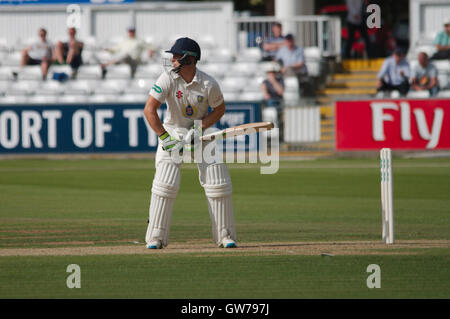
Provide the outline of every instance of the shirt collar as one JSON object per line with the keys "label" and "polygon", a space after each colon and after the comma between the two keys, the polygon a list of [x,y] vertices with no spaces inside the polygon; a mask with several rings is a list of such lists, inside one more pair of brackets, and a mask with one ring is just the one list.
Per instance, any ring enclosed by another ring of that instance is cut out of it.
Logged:
{"label": "shirt collar", "polygon": [[[185,83],[188,85],[192,84],[193,82],[200,83],[200,76],[198,68],[196,68],[196,72],[193,79],[191,83]],[[178,73],[174,72],[170,72],[172,76],[174,79],[178,79],[178,78],[182,79],[180,75]],[[184,79],[183,80],[184,82]]]}

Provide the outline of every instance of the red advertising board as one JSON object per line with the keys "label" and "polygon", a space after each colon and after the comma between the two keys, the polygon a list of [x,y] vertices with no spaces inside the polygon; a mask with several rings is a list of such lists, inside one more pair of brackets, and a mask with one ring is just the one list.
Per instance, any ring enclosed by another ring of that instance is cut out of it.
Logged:
{"label": "red advertising board", "polygon": [[341,151],[352,150],[376,150],[386,147],[399,150],[427,150],[450,149],[450,99],[413,100],[405,99],[397,99],[394,100],[336,101],[336,149]]}

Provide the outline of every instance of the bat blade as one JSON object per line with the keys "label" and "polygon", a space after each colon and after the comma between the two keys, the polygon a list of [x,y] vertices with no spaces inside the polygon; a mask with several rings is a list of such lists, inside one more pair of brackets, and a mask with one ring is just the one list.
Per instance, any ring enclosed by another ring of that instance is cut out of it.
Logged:
{"label": "bat blade", "polygon": [[221,139],[225,139],[230,137],[242,135],[247,135],[258,132],[262,130],[271,130],[275,125],[271,122],[257,122],[253,123],[249,123],[229,128],[209,134],[205,135],[200,138],[203,141],[209,141]]}

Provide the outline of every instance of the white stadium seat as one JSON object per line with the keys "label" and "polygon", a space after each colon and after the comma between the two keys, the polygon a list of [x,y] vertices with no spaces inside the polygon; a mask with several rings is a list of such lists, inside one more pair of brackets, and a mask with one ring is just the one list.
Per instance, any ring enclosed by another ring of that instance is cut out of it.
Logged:
{"label": "white stadium seat", "polygon": [[244,90],[239,96],[239,100],[244,101],[262,101],[264,98],[262,91],[246,91]]}
{"label": "white stadium seat", "polygon": [[111,65],[107,67],[106,79],[130,79],[131,77],[131,68],[129,64],[119,64],[115,65]]}
{"label": "white stadium seat", "polygon": [[25,104],[28,102],[28,98],[26,96],[20,95],[6,95],[8,96],[0,97],[0,104]]}
{"label": "white stadium seat", "polygon": [[261,86],[265,79],[265,77],[263,76],[257,76],[248,79],[247,89],[255,91],[260,90],[261,90]]}
{"label": "white stadium seat", "polygon": [[419,63],[417,59],[413,59],[408,61],[410,68],[411,71],[415,69]]}
{"label": "white stadium seat", "polygon": [[98,87],[94,89],[94,94],[121,94],[128,85],[129,80],[117,79],[108,79],[110,80],[105,80],[100,82]]}
{"label": "white stadium seat", "polygon": [[407,98],[429,98],[430,96],[430,94],[428,90],[424,90],[426,91],[409,91],[407,94]]}
{"label": "white stadium seat", "polygon": [[224,77],[225,73],[228,73],[230,66],[229,64],[225,63],[210,63],[212,62],[199,66],[200,70],[217,79],[220,79]]}
{"label": "white stadium seat", "polygon": [[273,123],[277,126],[278,120],[278,113],[276,108],[274,107],[264,107],[262,113],[262,121],[272,122]]}
{"label": "white stadium seat", "polygon": [[25,66],[19,69],[18,74],[18,79],[21,80],[41,80],[42,78],[42,71],[40,65],[34,65],[30,66]]}
{"label": "white stadium seat", "polygon": [[283,99],[285,103],[285,105],[289,106],[290,105],[294,105],[299,101],[300,97],[298,92],[290,91],[285,91],[283,95]]}
{"label": "white stadium seat", "polygon": [[450,98],[450,90],[443,90],[445,91],[441,91],[438,93],[438,97],[443,98]]}
{"label": "white stadium seat", "polygon": [[240,96],[239,92],[231,91],[223,91],[223,94],[225,102],[236,101],[238,101]]}
{"label": "white stadium seat", "polygon": [[298,78],[294,76],[291,76],[284,78],[285,90],[286,91],[292,92],[296,92],[298,94],[299,91]]}
{"label": "white stadium seat", "polygon": [[91,50],[85,49],[83,49],[82,53],[82,57],[83,65],[98,64],[99,62],[99,60],[96,56],[95,52]]}
{"label": "white stadium seat", "polygon": [[39,85],[38,81],[25,80],[23,81],[19,81],[11,83],[7,90],[7,95],[29,95],[35,93]]}
{"label": "white stadium seat", "polygon": [[104,48],[110,48],[115,46],[119,44],[125,40],[125,39],[123,36],[119,35],[117,36],[113,36],[109,38],[108,39],[101,42],[101,47]]}
{"label": "white stadium seat", "polygon": [[438,79],[439,85],[441,90],[448,88],[450,89],[450,82],[449,80],[450,74],[438,74]]}
{"label": "white stadium seat", "polygon": [[252,62],[237,62],[239,63],[234,63],[231,65],[231,69],[228,74],[230,75],[237,76],[253,76],[259,73],[259,71],[260,67],[258,63]]}
{"label": "white stadium seat", "polygon": [[95,94],[88,97],[88,102],[91,103],[110,103],[117,102],[119,97],[119,95],[113,94]]}
{"label": "white stadium seat", "polygon": [[432,62],[435,66],[437,69],[439,73],[450,73],[450,61],[448,60],[433,60]]}
{"label": "white stadium seat", "polygon": [[102,71],[100,65],[81,65],[78,70],[77,77],[79,79],[101,79],[102,77]]}
{"label": "white stadium seat", "polygon": [[305,47],[304,50],[305,61],[320,61],[322,57],[322,55],[321,50],[317,47]]}
{"label": "white stadium seat", "polygon": [[228,49],[222,48],[220,49],[216,49],[211,51],[211,53],[209,57],[209,61],[211,62],[218,63],[220,62],[225,63],[232,62],[233,58],[233,56],[230,50]]}
{"label": "white stadium seat", "polygon": [[247,48],[240,51],[238,55],[236,60],[239,62],[257,62],[261,61],[262,57],[262,53],[260,48],[258,47],[250,47],[252,48]]}
{"label": "white stadium seat", "polygon": [[99,50],[94,52],[94,57],[91,58],[95,61],[97,61],[91,64],[94,64],[105,63],[109,61],[113,58],[113,55],[109,52],[105,50]]}
{"label": "white stadium seat", "polygon": [[159,63],[158,63],[153,64],[141,65],[138,66],[135,74],[135,78],[157,78],[162,74],[164,70],[163,65]]}
{"label": "white stadium seat", "polygon": [[154,83],[155,83],[156,79],[148,79],[142,78],[140,79],[135,79],[129,82],[128,86],[124,89],[124,93],[129,94],[144,94],[144,93],[148,95],[149,92]]}
{"label": "white stadium seat", "polygon": [[15,51],[10,53],[3,59],[2,64],[4,66],[20,66],[21,58],[21,52],[19,51]]}
{"label": "white stadium seat", "polygon": [[46,95],[33,95],[28,98],[28,103],[35,104],[40,104],[57,103],[59,98],[58,96]]}
{"label": "white stadium seat", "polygon": [[10,82],[8,81],[1,80],[0,83],[0,95],[2,95],[6,92],[7,92],[8,89],[10,85]]}
{"label": "white stadium seat", "polygon": [[54,80],[47,80],[40,85],[38,89],[38,94],[43,95],[58,95],[63,94],[67,86],[58,81]]}
{"label": "white stadium seat", "polygon": [[6,38],[0,38],[0,51],[3,51],[8,52],[10,50],[10,46],[9,46]]}
{"label": "white stadium seat", "polygon": [[85,103],[88,102],[88,97],[84,95],[63,95],[58,97],[58,103],[71,104]]}
{"label": "white stadium seat", "polygon": [[[198,39],[198,42],[202,50],[203,51],[203,49],[214,49],[217,47],[217,43],[213,36],[209,35],[204,35]],[[203,52],[202,53],[203,56]]]}
{"label": "white stadium seat", "polygon": [[13,79],[12,68],[7,66],[0,66],[0,80],[11,80]]}
{"label": "white stadium seat", "polygon": [[239,91],[245,89],[249,80],[245,77],[239,77],[231,76],[225,78],[220,82],[221,86],[224,91]]}
{"label": "white stadium seat", "polygon": [[148,94],[123,94],[119,96],[117,101],[119,102],[126,103],[145,103],[148,97]]}
{"label": "white stadium seat", "polygon": [[308,73],[308,76],[315,77],[321,76],[320,75],[320,62],[316,61],[306,61],[306,65]]}
{"label": "white stadium seat", "polygon": [[90,50],[95,51],[99,49],[99,47],[98,42],[96,38],[92,36],[88,36],[80,39],[80,41],[84,43],[83,52],[86,50]]}
{"label": "white stadium seat", "polygon": [[66,92],[66,94],[75,95],[88,95],[92,93],[96,88],[99,85],[100,81],[96,80],[72,80],[67,83]]}

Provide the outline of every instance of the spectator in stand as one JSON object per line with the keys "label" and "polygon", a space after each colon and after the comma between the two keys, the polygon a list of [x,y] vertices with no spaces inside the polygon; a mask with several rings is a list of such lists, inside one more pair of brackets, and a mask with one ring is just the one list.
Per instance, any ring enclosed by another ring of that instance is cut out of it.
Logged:
{"label": "spectator in stand", "polygon": [[281,64],[281,72],[284,76],[295,75],[299,77],[307,76],[307,70],[305,62],[304,52],[303,48],[295,45],[295,40],[293,34],[288,34],[285,38],[285,45],[280,48],[275,56],[275,60]]}
{"label": "spectator in stand", "polygon": [[264,40],[263,45],[263,60],[266,61],[273,61],[275,58],[277,52],[284,44],[285,40],[283,36],[282,35],[282,27],[281,23],[277,22],[275,22],[276,23],[273,23],[271,28],[272,32],[272,35]]}
{"label": "spectator in stand", "polygon": [[281,106],[281,102],[283,98],[284,88],[284,81],[282,76],[280,72],[280,67],[278,63],[272,62],[268,67],[266,77],[261,86],[264,97],[264,101],[268,107],[277,107]]}
{"label": "spectator in stand", "polygon": [[418,55],[418,62],[420,63],[413,68],[412,73],[411,89],[415,91],[420,91],[427,90],[430,92],[430,96],[436,96],[439,91],[438,78],[437,79],[438,72],[436,68],[433,64],[429,62],[428,55],[424,52],[420,52]]}
{"label": "spectator in stand", "polygon": [[364,19],[365,15],[366,1],[364,0],[346,0],[347,9],[348,11],[347,18],[347,22],[348,38],[344,48],[344,54],[345,58],[350,58],[353,45],[355,37],[354,35],[357,30],[359,31],[361,36],[364,40],[366,51],[368,56],[371,57],[371,43],[369,39],[367,31],[367,27]]}
{"label": "spectator in stand", "polygon": [[76,28],[72,27],[68,29],[69,41],[67,42],[58,42],[55,47],[54,52],[54,62],[61,64],[67,64],[71,66],[72,70],[72,78],[75,78],[78,69],[82,63],[82,56],[81,56],[84,44],[76,39]]}
{"label": "spectator in stand", "polygon": [[446,59],[450,59],[450,20],[448,20],[444,25],[444,31],[439,32],[436,37],[434,41],[434,45],[435,44],[438,51],[431,57],[431,60]]}
{"label": "spectator in stand", "polygon": [[379,92],[392,91],[397,90],[402,96],[406,95],[410,87],[409,83],[410,71],[409,63],[405,60],[405,54],[404,50],[400,48],[395,48],[393,55],[385,60],[378,75],[377,91]]}
{"label": "spectator in stand", "polygon": [[114,64],[126,63],[130,65],[133,78],[138,65],[141,63],[141,55],[144,50],[148,50],[150,58],[152,57],[154,52],[154,48],[150,45],[141,40],[136,38],[136,29],[133,25],[127,28],[128,32],[128,38],[114,47],[106,50],[116,55],[113,59],[105,63],[101,64],[102,72],[102,77],[104,78],[107,72],[107,66]]}
{"label": "spectator in stand", "polygon": [[[24,67],[26,65],[40,65],[42,72],[42,79],[45,80],[47,76],[49,67],[51,63],[52,55],[52,45],[48,42],[46,37],[47,33],[46,29],[40,27],[39,32],[39,40],[38,40],[30,46],[22,50],[21,55],[21,67]],[[17,72],[13,72],[14,77],[17,78]]]}

